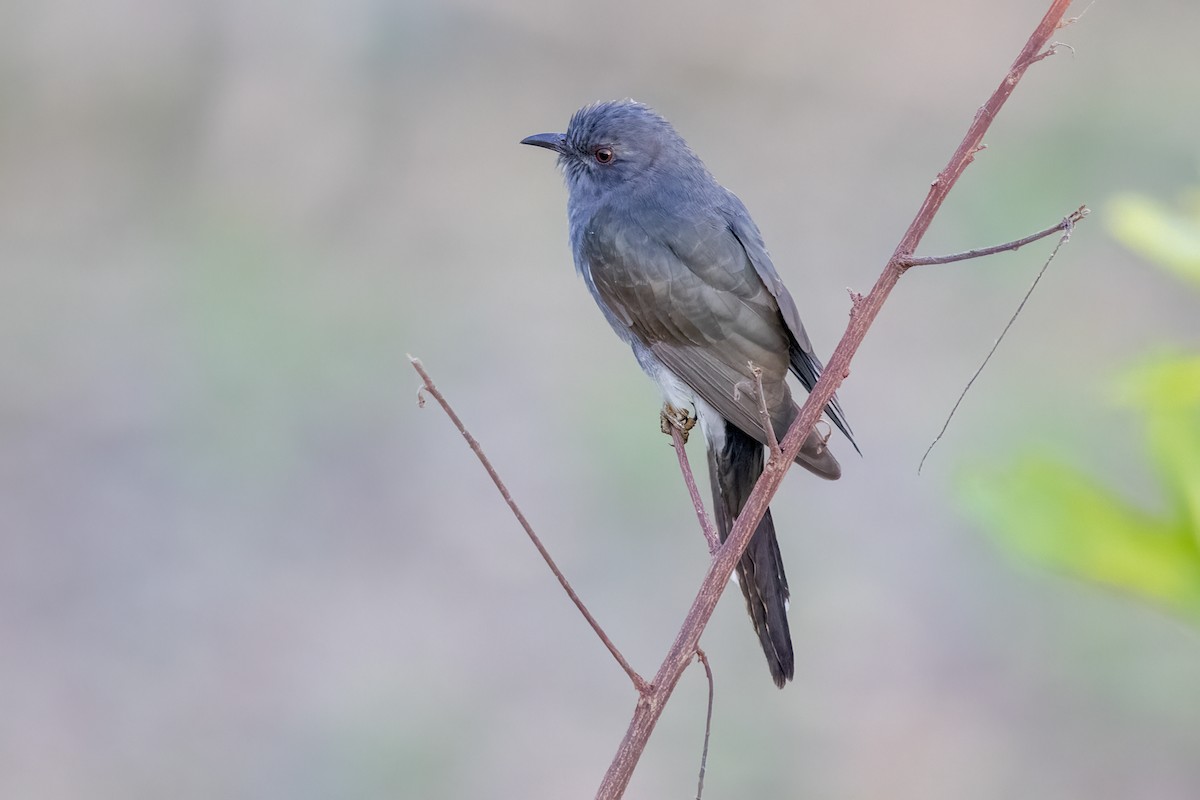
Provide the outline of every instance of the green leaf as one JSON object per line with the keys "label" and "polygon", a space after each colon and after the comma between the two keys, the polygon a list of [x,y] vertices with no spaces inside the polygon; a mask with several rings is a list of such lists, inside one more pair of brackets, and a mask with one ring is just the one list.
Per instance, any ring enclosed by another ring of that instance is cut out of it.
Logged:
{"label": "green leaf", "polygon": [[[1112,490],[1070,466],[1046,455],[1028,455],[1008,469],[972,472],[961,488],[969,510],[1006,549],[1042,565],[1134,594],[1200,622],[1200,357],[1189,355],[1163,355],[1126,372],[1116,383],[1116,400],[1138,411],[1145,421],[1147,449],[1162,483],[1169,510],[1159,517],[1132,506]],[[1195,193],[1185,211],[1172,211],[1150,199],[1133,193],[1112,199],[1107,220],[1114,236],[1132,250],[1184,278],[1200,283],[1200,193]]]}
{"label": "green leaf", "polygon": [[962,488],[969,512],[991,531],[999,543],[1016,554],[1062,572],[1130,592],[1200,621],[1200,552],[1188,525],[1179,522],[1160,520],[1117,499],[1111,490],[1049,456],[1028,456],[1007,470],[973,473]]}
{"label": "green leaf", "polygon": [[1172,211],[1151,198],[1132,193],[1115,196],[1110,202],[1106,218],[1112,235],[1132,251],[1163,266],[1183,278],[1200,283],[1200,215]]}
{"label": "green leaf", "polygon": [[1128,371],[1118,383],[1118,400],[1143,410],[1147,421],[1147,441],[1150,453],[1172,501],[1177,505],[1179,514],[1194,533],[1200,534],[1200,357],[1165,356]]}

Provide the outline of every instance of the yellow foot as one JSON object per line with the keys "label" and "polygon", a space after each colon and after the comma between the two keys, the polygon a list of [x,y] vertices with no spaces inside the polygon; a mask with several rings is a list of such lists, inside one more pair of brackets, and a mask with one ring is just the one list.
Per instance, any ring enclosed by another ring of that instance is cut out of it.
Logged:
{"label": "yellow foot", "polygon": [[663,433],[670,436],[676,430],[680,431],[684,444],[688,441],[689,432],[694,428],[698,419],[685,409],[678,409],[665,402],[660,415],[661,429]]}

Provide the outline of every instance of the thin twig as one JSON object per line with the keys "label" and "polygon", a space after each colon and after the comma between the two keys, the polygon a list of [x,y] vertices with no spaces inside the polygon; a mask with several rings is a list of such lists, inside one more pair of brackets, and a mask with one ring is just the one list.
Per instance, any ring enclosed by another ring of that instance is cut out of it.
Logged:
{"label": "thin twig", "polygon": [[978,151],[984,134],[1030,65],[1035,62],[1061,20],[1072,0],[1054,0],[997,88],[974,117],[958,148],[932,183],[922,205],[869,294],[859,303],[855,302],[847,329],[780,445],[783,451],[784,469],[763,471],[724,544],[712,561],[683,624],[653,680],[653,693],[639,702],[625,734],[596,794],[597,800],[613,800],[622,796],[666,703],[695,652],[701,634],[745,549],[780,485],[792,460],[796,457],[821,414],[849,372],[850,362],[889,295],[905,270],[902,261],[915,251],[949,192]]}
{"label": "thin twig", "polygon": [[671,433],[680,468],[696,514],[705,537],[710,555],[714,554],[720,547],[721,543],[718,535],[707,513],[699,491],[696,484],[685,449],[686,440],[680,427],[671,425]]}
{"label": "thin twig", "polygon": [[763,369],[752,362],[748,362],[750,368],[755,379],[759,410],[764,426],[771,461],[777,461],[780,451],[779,443],[767,405],[762,379]]}
{"label": "thin twig", "polygon": [[1059,29],[1065,28],[1081,20],[1086,13],[1091,9],[1094,4],[1095,0],[1092,0],[1078,15],[1066,19],[1059,23]]}
{"label": "thin twig", "polygon": [[705,652],[697,646],[696,651],[696,659],[703,665],[706,675],[708,686],[708,694],[705,731],[699,775],[696,800],[701,800],[703,790],[707,759],[709,748],[714,701],[714,682],[713,673]]}
{"label": "thin twig", "polygon": [[[1073,215],[1062,222],[1063,234],[1035,277],[1021,301],[987,354],[963,389],[943,424],[941,429],[925,451],[919,463],[917,472],[920,476],[924,464],[930,453],[946,432],[951,421],[965,397],[990,360],[1020,314],[1049,266],[1063,245],[1069,241],[1074,224]],[[1079,219],[1086,215],[1087,209],[1081,206]]]}
{"label": "thin twig", "polygon": [[[526,533],[571,600],[582,614],[605,646],[630,678],[639,694],[643,696],[649,692],[650,688],[645,681],[632,667],[610,639],[570,584],[534,531],[480,446],[437,387],[419,359],[409,355],[410,362],[423,381],[421,391],[428,392],[440,405],[477,457]],[[419,404],[423,404],[419,394]]]}
{"label": "thin twig", "polygon": [[1069,230],[1074,224],[1082,220],[1090,211],[1086,206],[1082,206],[1055,225],[1037,233],[1003,244],[943,256],[929,257],[908,257],[900,262],[905,269],[915,266],[934,265],[950,263],[987,256],[1008,251],[1014,251],[1026,245],[1047,237],[1057,232]]}

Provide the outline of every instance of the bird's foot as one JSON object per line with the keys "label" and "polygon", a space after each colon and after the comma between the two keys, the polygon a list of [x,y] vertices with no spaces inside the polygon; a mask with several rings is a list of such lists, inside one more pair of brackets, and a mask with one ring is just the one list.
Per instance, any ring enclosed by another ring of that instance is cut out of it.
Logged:
{"label": "bird's foot", "polygon": [[669,436],[673,435],[673,431],[678,430],[684,443],[688,442],[689,432],[696,426],[697,418],[685,409],[678,409],[668,403],[664,403],[660,416],[661,428],[662,432]]}

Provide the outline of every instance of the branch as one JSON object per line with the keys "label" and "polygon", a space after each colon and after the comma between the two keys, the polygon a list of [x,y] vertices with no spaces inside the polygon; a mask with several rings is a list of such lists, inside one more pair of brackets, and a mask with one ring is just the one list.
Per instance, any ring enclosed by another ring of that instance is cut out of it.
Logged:
{"label": "branch", "polygon": [[769,411],[767,407],[765,393],[762,381],[763,369],[752,362],[747,362],[755,379],[760,414],[766,434],[768,452],[771,457],[777,456],[780,448]]}
{"label": "branch", "polygon": [[1063,234],[1035,277],[1024,296],[983,360],[963,389],[947,417],[942,427],[923,455],[918,465],[917,474],[919,475],[928,456],[946,432],[950,423],[967,394],[990,360],[1024,308],[1041,279],[1063,245],[1069,241],[1074,223],[1087,215],[1088,209],[1082,205],[1079,210],[1066,218],[1052,230],[1063,229]]}
{"label": "branch", "polygon": [[696,800],[701,800],[704,783],[710,739],[714,699],[714,681],[711,667],[704,651],[697,646],[696,653],[696,658],[703,666],[706,674],[708,689],[705,732],[699,774]]}
{"label": "branch", "polygon": [[922,205],[869,294],[854,303],[847,328],[824,371],[780,445],[782,451],[772,455],[726,541],[713,560],[698,593],[673,644],[653,680],[651,694],[640,698],[626,733],[597,791],[597,800],[613,800],[622,796],[665,704],[694,655],[700,637],[736,565],[780,485],[792,460],[796,457],[823,410],[849,372],[850,362],[890,293],[894,287],[952,187],[979,150],[984,134],[1030,65],[1052,54],[1055,49],[1043,50],[1058,27],[1071,0],[1052,0],[1050,7],[1001,82],[977,114],[962,141],[942,171],[935,178]]}
{"label": "branch", "polygon": [[901,260],[900,264],[905,269],[916,266],[945,264],[987,256],[1009,251],[1014,251],[1026,245],[1047,237],[1061,231],[1069,233],[1072,227],[1091,212],[1086,206],[1081,206],[1057,224],[1046,229],[1020,239],[986,248],[970,250],[954,254],[934,257],[911,257]]}
{"label": "branch", "polygon": [[677,426],[671,426],[671,433],[673,442],[683,477],[709,549],[710,556],[714,555],[721,545],[720,539],[707,513],[702,499],[695,482],[685,450],[686,441],[683,430]]}
{"label": "branch", "polygon": [[422,380],[422,386],[418,393],[418,404],[424,406],[423,392],[428,392],[440,405],[475,454],[534,545],[571,600],[585,618],[602,642],[629,677],[641,696],[650,691],[645,681],[631,666],[612,642],[569,583],[538,537],[486,456],[478,442],[469,432],[461,420],[437,387],[419,359],[409,355],[410,362]]}

